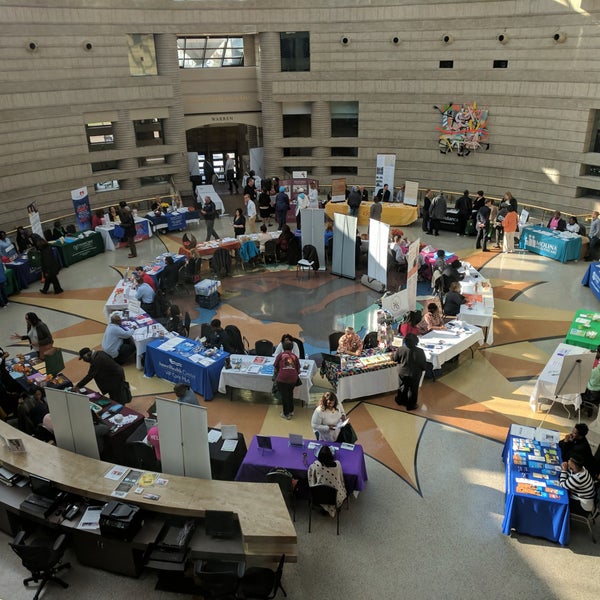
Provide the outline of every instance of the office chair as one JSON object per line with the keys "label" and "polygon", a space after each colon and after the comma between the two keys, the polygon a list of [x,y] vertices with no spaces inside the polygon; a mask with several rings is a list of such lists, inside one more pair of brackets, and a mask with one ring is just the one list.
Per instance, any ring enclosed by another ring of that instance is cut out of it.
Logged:
{"label": "office chair", "polygon": [[297,344],[299,352],[299,354],[298,358],[301,359],[305,359],[306,357],[304,345],[302,341],[302,340],[293,337],[291,340]]}
{"label": "office chair", "polygon": [[337,352],[337,350],[339,343],[340,338],[345,334],[342,332],[334,332],[329,335],[329,348],[330,354],[338,353]]}
{"label": "office chair", "polygon": [[222,562],[217,560],[197,560],[194,566],[194,575],[198,577],[197,586],[203,597],[207,600],[236,600],[240,581],[239,572],[244,569],[245,563]]}
{"label": "office chair", "polygon": [[274,572],[272,569],[264,567],[252,567],[246,570],[240,582],[240,586],[244,599],[270,600],[275,597],[280,588],[285,597],[288,596],[281,583],[283,568],[285,560],[285,553],[280,558],[277,569]]}
{"label": "office chair", "polygon": [[592,527],[595,523],[596,519],[600,518],[600,483],[597,479],[594,484],[595,488],[594,509],[590,512],[583,514],[576,513],[571,511],[570,514],[570,519],[575,522],[579,522],[587,525],[591,535],[592,542],[596,543],[596,538]]}
{"label": "office chair", "polygon": [[184,315],[184,326],[186,334],[186,337],[189,337],[191,325],[191,319],[190,315],[188,311],[186,311]]}
{"label": "office chair", "polygon": [[57,583],[66,589],[70,586],[56,575],[60,570],[71,568],[71,563],[61,563],[61,559],[66,549],[67,543],[66,535],[62,534],[54,539],[34,539],[30,544],[26,543],[27,533],[21,530],[10,545],[13,550],[21,559],[23,566],[31,572],[31,576],[23,580],[23,585],[27,587],[32,582],[36,583],[42,581],[33,599],[37,600],[46,584],[51,581]]}
{"label": "office chair", "polygon": [[270,240],[265,243],[264,247],[264,251],[262,254],[264,264],[271,263],[277,264],[278,260],[277,259],[277,247],[276,240]]}
{"label": "office chair", "polygon": [[260,356],[268,357],[272,356],[275,348],[273,342],[265,339],[255,341],[254,354]]}
{"label": "office chair", "polygon": [[378,347],[378,333],[375,331],[368,333],[365,337],[363,341],[363,349],[372,349]]}
{"label": "office chair", "polygon": [[320,509],[320,505],[330,505],[336,507],[337,531],[337,535],[339,535],[339,523],[341,507],[337,507],[337,490],[331,486],[323,485],[308,487],[309,495],[309,534],[311,531],[312,513],[313,509]]}
{"label": "office chair", "polygon": [[277,483],[279,486],[285,501],[290,503],[292,509],[293,519],[295,523],[296,512],[295,499],[297,487],[297,480],[294,480],[292,473],[285,469],[280,468],[270,471],[266,476],[266,481],[269,483]]}
{"label": "office chair", "polygon": [[161,472],[161,465],[157,458],[153,447],[141,440],[138,441],[130,442],[130,446],[133,452],[134,463],[134,467],[149,471]]}

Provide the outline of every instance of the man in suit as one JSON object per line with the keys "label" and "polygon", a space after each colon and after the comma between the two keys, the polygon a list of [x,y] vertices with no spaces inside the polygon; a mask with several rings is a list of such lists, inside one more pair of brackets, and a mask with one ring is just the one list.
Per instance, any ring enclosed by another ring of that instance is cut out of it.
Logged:
{"label": "man in suit", "polygon": [[118,364],[105,351],[92,351],[89,347],[84,347],[79,352],[79,360],[82,360],[90,365],[88,374],[79,381],[74,387],[79,388],[84,386],[93,379],[103,395],[107,395],[115,402],[122,404],[129,402],[129,398],[126,389],[125,373],[123,367]]}
{"label": "man in suit", "polygon": [[488,236],[487,238],[490,219],[492,200],[487,198],[484,205],[478,210],[476,218],[477,235],[476,242],[476,248],[481,249],[482,247],[483,252],[488,252],[487,245]]}

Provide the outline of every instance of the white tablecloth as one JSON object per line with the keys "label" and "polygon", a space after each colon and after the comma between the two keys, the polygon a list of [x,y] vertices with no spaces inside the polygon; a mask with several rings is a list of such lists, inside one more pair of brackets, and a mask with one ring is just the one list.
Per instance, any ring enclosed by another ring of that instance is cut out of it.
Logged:
{"label": "white tablecloth", "polygon": [[398,389],[398,365],[394,365],[389,367],[368,372],[360,373],[344,377],[340,377],[337,382],[337,390],[336,394],[339,400],[344,401],[394,391]]}
{"label": "white tablecloth", "polygon": [[443,364],[475,344],[483,345],[484,337],[481,328],[464,322],[451,321],[447,325],[449,330],[434,330],[419,338],[419,345],[425,352],[428,362],[432,363],[434,369],[440,369]]}
{"label": "white tablecloth", "polygon": [[587,349],[563,343],[560,343],[545,366],[536,383],[530,396],[530,404],[532,411],[536,412],[539,404],[539,398],[546,398],[550,400],[558,402],[564,405],[574,405],[577,411],[581,405],[581,398],[580,394],[568,394],[555,397],[558,380],[565,355],[575,355],[589,353]]}
{"label": "white tablecloth", "polygon": [[[102,225],[95,228],[95,231],[101,234],[102,236],[106,251],[115,251],[116,247],[110,233],[115,227],[115,223],[111,222],[110,224],[106,225]],[[152,237],[152,228],[151,223],[146,219],[135,215],[134,219],[135,223],[139,223],[144,221],[148,222],[147,228],[148,232],[148,237]]]}
{"label": "white tablecloth", "polygon": [[[273,383],[271,374],[253,373],[248,373],[247,370],[251,365],[261,366],[253,362],[256,357],[251,355],[231,355],[230,360],[233,367],[229,369],[223,368],[220,375],[218,390],[222,393],[226,393],[226,386],[234,388],[265,392],[271,392]],[[303,401],[303,403],[310,404],[310,391],[313,385],[312,380],[317,370],[315,360],[301,359],[300,362],[302,369],[300,375],[302,385],[294,388],[294,397]],[[272,357],[264,357],[265,361],[261,364],[273,364],[275,359]],[[241,360],[241,365],[240,369],[234,368],[237,360]]]}
{"label": "white tablecloth", "polygon": [[135,293],[135,288],[131,282],[121,279],[117,284],[111,293],[104,307],[104,313],[108,324],[111,313],[115,311],[129,310],[131,314],[141,314],[141,309],[140,304],[136,298]]}
{"label": "white tablecloth", "polygon": [[484,278],[474,269],[468,265],[465,269],[463,264],[462,272],[468,272],[461,284],[461,293],[465,294],[482,295],[482,302],[474,302],[470,309],[466,304],[461,306],[459,316],[460,320],[486,329],[486,335],[485,340],[487,344],[493,344],[493,333],[494,299],[493,290],[488,280]]}

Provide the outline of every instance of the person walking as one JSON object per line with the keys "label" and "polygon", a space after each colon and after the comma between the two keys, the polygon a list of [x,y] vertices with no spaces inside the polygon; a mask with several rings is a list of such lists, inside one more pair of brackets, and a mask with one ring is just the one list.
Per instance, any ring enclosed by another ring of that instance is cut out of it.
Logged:
{"label": "person walking", "polygon": [[120,218],[121,226],[123,227],[126,240],[130,250],[128,258],[132,258],[137,257],[137,251],[135,242],[136,228],[135,221],[130,207],[124,202],[120,202]]}
{"label": "person walking", "polygon": [[422,374],[426,367],[426,356],[423,350],[417,346],[418,342],[418,337],[412,333],[406,333],[403,344],[395,353],[393,357],[394,361],[399,364],[398,372],[399,378],[399,384],[396,399],[397,405],[405,405],[408,411],[415,410],[418,406],[418,394],[419,386]]}
{"label": "person walking", "polygon": [[445,217],[447,209],[447,202],[444,194],[441,190],[438,195],[434,197],[431,203],[429,211],[430,219],[430,232],[432,232],[434,236],[439,236],[439,231],[440,221]]}
{"label": "person walking", "polygon": [[58,274],[60,270],[60,267],[53,253],[53,249],[47,241],[43,238],[36,238],[36,247],[40,254],[40,262],[42,273],[44,277],[44,285],[39,291],[43,294],[47,294],[50,286],[52,284],[55,294],[62,294],[64,290],[62,288],[58,279]]}
{"label": "person walking", "polygon": [[235,163],[233,159],[230,155],[226,155],[226,165],[225,163],[226,180],[228,183],[229,189],[229,193],[233,195],[233,186],[235,186],[236,194],[240,193],[239,192],[239,186],[237,180],[235,176]]}
{"label": "person walking", "polygon": [[206,242],[210,241],[211,237],[214,237],[216,241],[219,239],[219,235],[217,233],[214,228],[214,224],[217,214],[216,206],[208,194],[204,199],[204,203],[200,212],[203,216],[206,226]]}

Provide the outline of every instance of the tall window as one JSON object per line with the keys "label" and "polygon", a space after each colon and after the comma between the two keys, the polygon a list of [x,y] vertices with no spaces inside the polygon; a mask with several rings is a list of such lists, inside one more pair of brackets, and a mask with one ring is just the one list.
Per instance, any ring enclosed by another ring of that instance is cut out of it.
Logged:
{"label": "tall window", "polygon": [[136,141],[136,146],[140,147],[152,145],[160,145],[164,144],[162,121],[161,119],[146,119],[142,120],[134,121],[134,126]]}
{"label": "tall window", "polygon": [[354,101],[335,101],[330,103],[331,119],[331,133],[332,137],[358,137],[358,117],[359,103]]}
{"label": "tall window", "polygon": [[205,36],[203,37],[192,37],[178,38],[177,42],[179,66],[181,68],[202,68],[244,66],[244,46],[242,37],[217,37]]}
{"label": "tall window", "polygon": [[291,72],[310,71],[310,34],[306,31],[300,32],[284,32],[280,33],[281,71],[284,72]]}
{"label": "tall window", "polygon": [[282,105],[283,133],[283,137],[311,137],[311,122],[312,104],[309,102],[300,102],[298,103],[285,103]]}
{"label": "tall window", "polygon": [[86,124],[86,133],[89,151],[100,151],[113,149],[115,140],[114,141],[113,122],[98,122],[96,123],[90,123]]}

